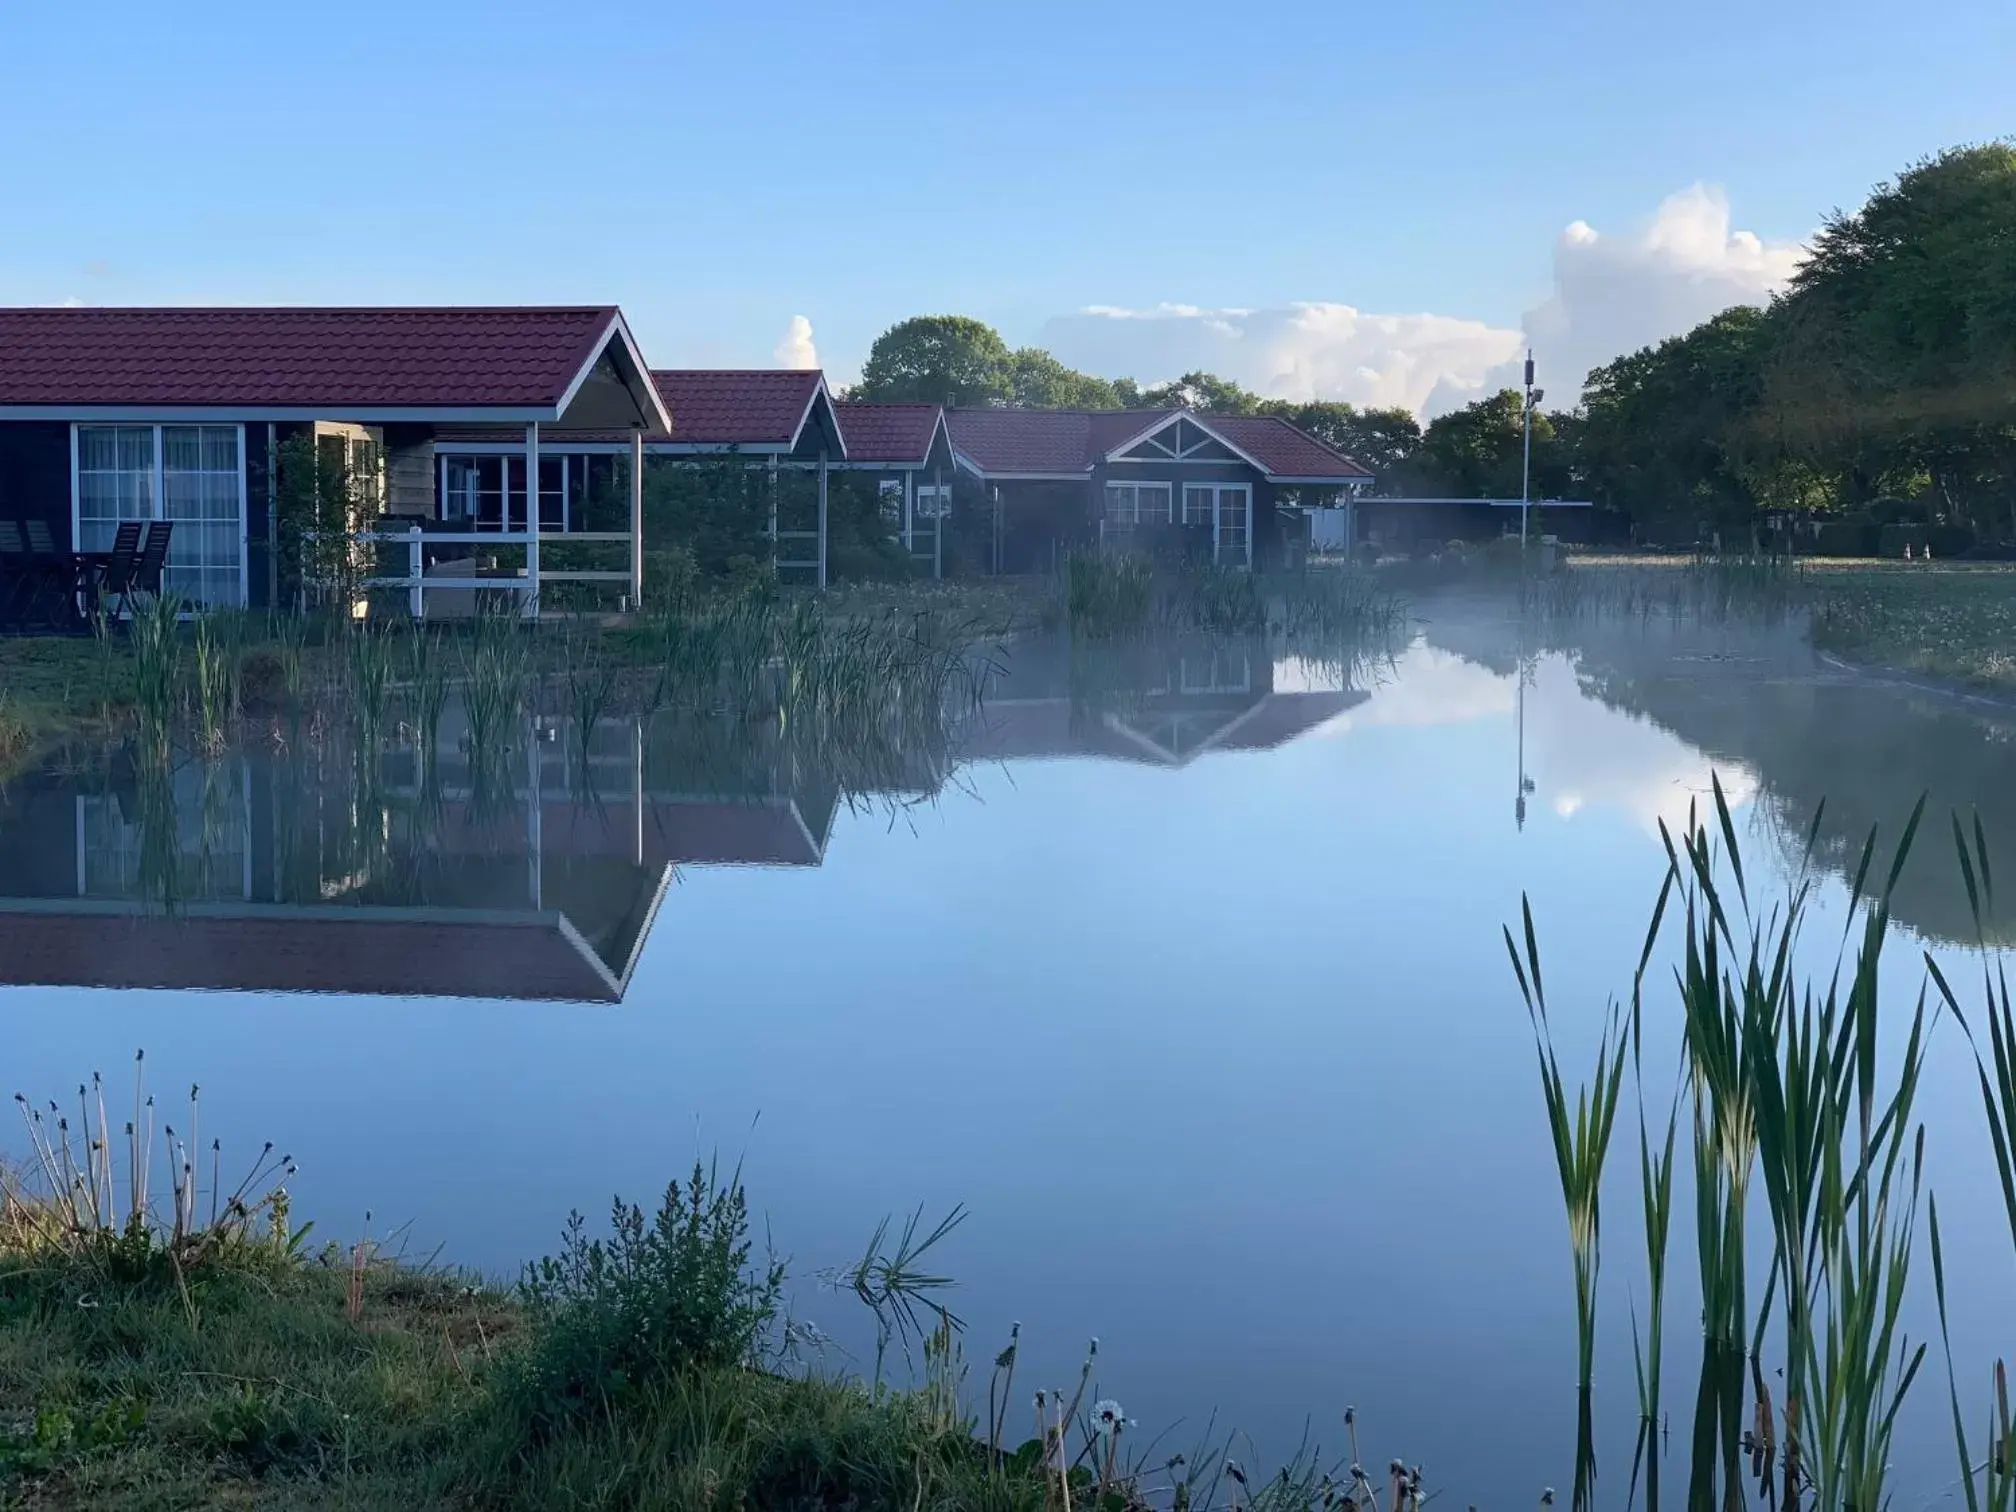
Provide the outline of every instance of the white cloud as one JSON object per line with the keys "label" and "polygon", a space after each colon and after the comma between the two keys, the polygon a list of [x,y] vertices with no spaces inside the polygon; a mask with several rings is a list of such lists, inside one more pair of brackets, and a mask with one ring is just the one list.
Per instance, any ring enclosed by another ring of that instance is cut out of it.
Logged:
{"label": "white cloud", "polygon": [[1209,309],[1170,304],[1139,311],[1099,306],[1048,321],[1040,342],[1068,365],[1096,373],[1131,374],[1150,384],[1200,369],[1216,372],[1270,397],[1340,399],[1359,405],[1421,407],[1440,382],[1451,375],[1474,386],[1519,349],[1520,333],[1474,320],[1434,314],[1380,315],[1342,303],[1306,302],[1267,310]]}
{"label": "white cloud", "polygon": [[1553,248],[1550,293],[1523,316],[1519,329],[1446,314],[1376,314],[1339,302],[1304,302],[1267,309],[1211,309],[1173,303],[1139,310],[1097,306],[1049,320],[1040,339],[1059,359],[1082,370],[1157,382],[1197,369],[1217,372],[1269,397],[1341,399],[1360,405],[1402,405],[1432,417],[1502,386],[1517,385],[1523,348],[1535,347],[1539,381],[1558,405],[1572,402],[1588,369],[1628,351],[1677,333],[1736,303],[1761,304],[1789,278],[1805,254],[1800,243],[1767,243],[1750,231],[1733,229],[1727,197],[1717,188],[1698,184],[1669,196],[1643,225],[1625,234],[1604,234],[1580,219],[1563,229]]}
{"label": "white cloud", "polygon": [[808,317],[794,314],[785,333],[773,349],[772,355],[775,362],[781,367],[789,369],[809,369],[819,367],[818,353],[814,342],[812,325]]}
{"label": "white cloud", "polygon": [[[1807,251],[1799,242],[1765,242],[1748,230],[1733,230],[1729,203],[1720,188],[1698,184],[1667,197],[1647,223],[1625,236],[1604,235],[1580,219],[1563,230],[1554,247],[1551,292],[1522,322],[1527,343],[1535,349],[1538,382],[1559,404],[1573,401],[1588,370],[1625,353],[1680,333],[1734,304],[1761,305],[1793,275]],[[1486,376],[1486,390],[1519,383],[1519,362],[1516,356]]]}

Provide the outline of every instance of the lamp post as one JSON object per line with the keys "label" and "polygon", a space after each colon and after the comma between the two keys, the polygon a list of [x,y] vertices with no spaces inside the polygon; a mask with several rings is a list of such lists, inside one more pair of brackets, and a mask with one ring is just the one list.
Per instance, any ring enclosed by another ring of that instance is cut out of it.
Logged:
{"label": "lamp post", "polygon": [[1533,394],[1535,370],[1532,352],[1529,347],[1524,364],[1524,437],[1522,463],[1521,518],[1522,559],[1528,543],[1528,519],[1530,500],[1530,472]]}

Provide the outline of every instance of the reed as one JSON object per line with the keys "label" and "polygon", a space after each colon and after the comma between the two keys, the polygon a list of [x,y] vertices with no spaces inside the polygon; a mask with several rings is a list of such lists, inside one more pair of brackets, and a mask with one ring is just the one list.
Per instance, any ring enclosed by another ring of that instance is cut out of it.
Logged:
{"label": "reed", "polygon": [[480,613],[461,647],[464,703],[473,772],[489,770],[492,762],[506,750],[522,716],[526,694],[526,656],[516,619],[508,610],[487,609]]}
{"label": "reed", "polygon": [[1155,568],[1146,557],[1123,553],[1081,551],[1070,554],[1064,564],[1066,617],[1074,632],[1097,637],[1140,632],[1152,626],[1156,605]]}
{"label": "reed", "polygon": [[222,752],[241,704],[241,675],[244,617],[240,611],[209,610],[196,617],[193,638],[193,653],[199,745],[205,754],[213,758]]}
{"label": "reed", "polygon": [[134,703],[142,742],[158,760],[166,761],[181,701],[180,630],[181,603],[173,594],[157,594],[133,614],[130,631],[134,671]]}
{"label": "reed", "polygon": [[1543,1093],[1569,1225],[1575,1287],[1578,1342],[1578,1387],[1585,1394],[1591,1389],[1596,1318],[1596,1290],[1600,1261],[1600,1204],[1602,1175],[1610,1144],[1626,1058],[1619,1016],[1614,1008],[1607,1017],[1598,1045],[1592,1079],[1570,1099],[1552,1041],[1530,902],[1522,897],[1524,957],[1508,926],[1503,930],[1505,943],[1531,1021]]}
{"label": "reed", "polygon": [[[1957,814],[1952,816],[1953,840],[1975,930],[1982,969],[1981,1003],[1978,1020],[1964,1012],[1952,987],[1928,952],[1925,965],[1942,1001],[1966,1032],[1975,1063],[1987,1130],[2012,1245],[2016,1245],[2016,1018],[2004,960],[1987,944],[1995,911],[1993,874],[1984,830],[1977,814],[1969,831],[1963,830]],[[1930,1208],[1931,1247],[1954,1430],[1968,1512],[2007,1512],[2016,1506],[2016,1424],[2012,1424],[2005,1359],[1995,1360],[1984,1456],[1978,1463],[1971,1451],[1952,1363],[1940,1232],[1935,1201]]]}
{"label": "reed", "polygon": [[391,673],[397,654],[394,643],[398,632],[379,627],[368,618],[353,623],[348,638],[347,654],[351,700],[356,715],[358,748],[367,757],[377,749],[385,729],[391,682]]}
{"label": "reed", "polygon": [[274,612],[268,616],[267,636],[274,649],[280,669],[282,689],[292,716],[298,718],[303,708],[306,652],[311,622],[305,614]]}

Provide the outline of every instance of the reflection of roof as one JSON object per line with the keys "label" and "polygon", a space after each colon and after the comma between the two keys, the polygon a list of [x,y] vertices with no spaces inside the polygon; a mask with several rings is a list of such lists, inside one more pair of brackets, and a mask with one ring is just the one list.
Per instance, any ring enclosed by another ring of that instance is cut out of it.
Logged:
{"label": "reflection of roof", "polygon": [[202,989],[492,998],[545,1001],[618,1002],[624,987],[560,914],[365,909],[339,905],[307,909],[278,905],[191,906],[172,915],[80,901],[0,908],[0,954],[6,982],[19,985]]}
{"label": "reflection of roof", "polygon": [[[1156,765],[1181,766],[1213,751],[1258,751],[1282,746],[1364,701],[1368,695],[1358,690],[1267,694],[1241,709],[1185,707],[1176,701],[1154,699],[1132,717],[1075,709],[1068,697],[986,705],[959,748],[962,758],[979,760],[1084,755]],[[1192,722],[1198,736],[1179,750],[1158,737],[1157,725],[1177,716]]]}
{"label": "reflection of roof", "polygon": [[835,405],[850,461],[892,462],[921,462],[927,459],[942,411],[938,405],[925,403],[886,403],[844,402]]}
{"label": "reflection of roof", "polygon": [[1269,477],[1350,481],[1371,477],[1364,468],[1286,421],[1273,416],[1221,416],[1174,409],[1123,411],[1026,410],[999,408],[961,408],[946,410],[946,422],[955,450],[983,475],[1086,475],[1109,451],[1182,414],[1248,457]]}
{"label": "reflection of roof", "polygon": [[619,316],[612,306],[593,307],[407,308],[65,308],[0,310],[0,405],[76,405],[313,406],[335,411],[390,407],[557,407]]}

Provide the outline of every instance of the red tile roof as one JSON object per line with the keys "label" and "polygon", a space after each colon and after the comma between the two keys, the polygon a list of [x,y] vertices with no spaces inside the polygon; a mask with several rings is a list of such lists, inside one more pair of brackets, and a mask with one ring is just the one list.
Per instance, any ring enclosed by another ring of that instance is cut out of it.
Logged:
{"label": "red tile roof", "polygon": [[[1092,440],[1092,414],[1080,411],[1040,411],[999,408],[947,409],[947,425],[955,450],[986,474],[1081,474],[1089,471],[1095,451]],[[1138,417],[1145,426],[1149,417]]]}
{"label": "red tile roof", "polygon": [[549,408],[555,406],[597,348],[618,310],[604,306],[464,308],[0,308],[0,405],[299,406],[341,411],[370,408]]}
{"label": "red tile roof", "polygon": [[1260,462],[1269,474],[1280,477],[1339,478],[1371,478],[1371,471],[1283,419],[1272,416],[1228,416],[1208,415],[1200,417],[1203,423],[1235,447]]}
{"label": "red tile roof", "polygon": [[[955,449],[986,474],[1088,474],[1100,457],[1139,434],[1183,412],[1172,409],[1140,411],[1044,411],[995,408],[948,409],[947,424]],[[1205,414],[1192,417],[1255,460],[1269,477],[1347,481],[1371,476],[1368,470],[1284,420],[1273,417],[1234,417]]]}
{"label": "red tile roof", "polygon": [[653,370],[652,377],[672,417],[672,435],[648,439],[704,445],[788,444],[795,436],[823,379],[819,370]]}
{"label": "red tile roof", "polygon": [[853,402],[836,404],[835,408],[846,443],[850,462],[921,462],[927,459],[942,411],[939,405],[927,403],[881,403]]}

